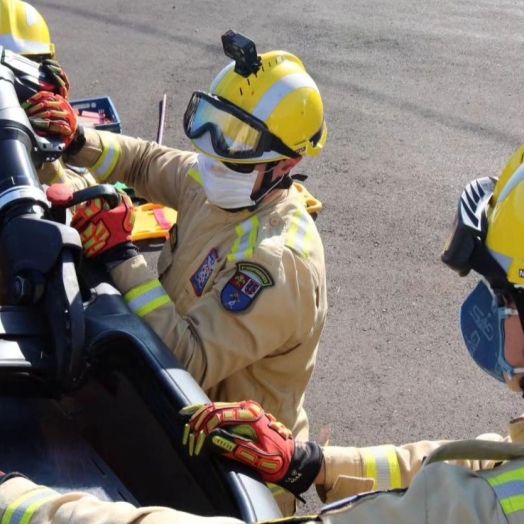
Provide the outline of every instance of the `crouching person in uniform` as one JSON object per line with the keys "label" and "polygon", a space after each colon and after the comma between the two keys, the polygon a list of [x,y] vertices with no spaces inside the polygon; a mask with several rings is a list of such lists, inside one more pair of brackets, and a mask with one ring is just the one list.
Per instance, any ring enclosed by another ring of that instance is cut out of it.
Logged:
{"label": "crouching person in uniform", "polygon": [[[209,451],[216,452],[255,468],[264,477],[298,496],[314,484],[323,502],[335,503],[336,515],[332,520],[340,519],[349,522],[506,522],[524,522],[524,416],[510,421],[508,437],[487,433],[474,440],[452,442],[442,441],[423,441],[400,446],[386,445],[360,448],[327,446],[322,448],[313,442],[296,442],[286,428],[257,404],[249,401],[228,405],[194,406],[183,410],[188,419],[185,438],[191,455]],[[524,255],[524,228],[524,165],[513,172],[505,172],[501,178],[482,178],[469,183],[461,197],[453,229],[442,255],[442,260],[464,277],[472,270],[484,277],[460,308],[461,329],[466,346],[474,361],[492,377],[507,384],[513,391],[524,392]]]}

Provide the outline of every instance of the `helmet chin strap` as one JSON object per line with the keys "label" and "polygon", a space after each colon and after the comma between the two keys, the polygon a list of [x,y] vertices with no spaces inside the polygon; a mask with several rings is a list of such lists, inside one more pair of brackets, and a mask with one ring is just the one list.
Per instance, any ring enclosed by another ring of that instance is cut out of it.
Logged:
{"label": "helmet chin strap", "polygon": [[278,160],[273,162],[268,162],[266,165],[266,169],[264,173],[261,185],[258,191],[253,193],[251,197],[255,204],[253,208],[257,206],[269,192],[276,188],[281,182],[284,177],[281,178],[276,181],[272,181],[274,168],[279,164]]}
{"label": "helmet chin strap", "polygon": [[[290,175],[289,172],[284,174],[275,181],[273,178],[273,173],[275,168],[279,163],[281,161],[275,161],[266,163],[266,169],[263,175],[262,183],[258,191],[252,193],[251,198],[254,202],[253,205],[235,209],[228,209],[225,211],[234,212],[238,212],[246,210],[254,211],[266,196],[272,191],[276,189],[288,189],[293,185],[293,181],[296,180],[304,181],[307,179],[307,175],[298,174]],[[242,165],[225,162],[223,163],[231,169],[241,172],[250,172]]]}
{"label": "helmet chin strap", "polygon": [[296,180],[304,181],[307,179],[307,175],[298,174],[290,175],[289,171],[276,180],[273,180],[273,172],[279,161],[267,163],[267,166],[260,189],[256,193],[252,194],[252,198],[255,202],[255,206],[259,204],[263,199],[266,196],[275,189],[288,189],[293,185],[293,181]]}

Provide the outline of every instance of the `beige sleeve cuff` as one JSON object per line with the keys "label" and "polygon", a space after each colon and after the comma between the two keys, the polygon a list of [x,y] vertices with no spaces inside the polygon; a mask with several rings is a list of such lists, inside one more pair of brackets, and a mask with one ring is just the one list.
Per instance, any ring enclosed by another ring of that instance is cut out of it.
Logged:
{"label": "beige sleeve cuff", "polygon": [[123,295],[132,289],[140,285],[157,278],[147,265],[147,263],[143,255],[138,255],[118,265],[111,270],[110,274],[118,289]]}
{"label": "beige sleeve cuff", "polygon": [[10,504],[11,504],[24,495],[32,490],[40,487],[26,478],[22,477],[14,477],[14,478],[7,480],[0,485],[0,520],[2,520],[6,511]]}
{"label": "beige sleeve cuff", "polygon": [[[4,520],[6,509],[15,502],[17,511],[24,509],[32,513],[30,520],[32,524],[69,524],[73,522],[80,524],[106,523],[117,524],[164,524],[168,522],[175,522],[179,524],[243,524],[237,519],[225,517],[202,517],[178,511],[164,507],[149,507],[137,508],[126,502],[112,502],[102,501],[86,493],[72,492],[61,495],[55,491],[43,486],[38,486],[27,479],[21,477],[17,477],[6,481],[0,485],[0,520]],[[36,505],[31,510],[32,496]],[[23,514],[22,522],[25,522],[27,514]],[[17,515],[16,522],[20,521]]]}
{"label": "beige sleeve cuff", "polygon": [[64,173],[64,169],[58,160],[53,162],[48,162],[43,164],[41,168],[37,170],[37,173],[40,183],[49,185],[60,182],[64,182],[65,177]]}
{"label": "beige sleeve cuff", "polygon": [[101,157],[103,149],[102,143],[99,135],[97,131],[91,128],[84,128],[86,143],[79,152],[79,153],[71,157],[67,157],[67,162],[75,166],[88,168],[93,166],[98,160]]}
{"label": "beige sleeve cuff", "polygon": [[509,428],[509,435],[512,442],[520,443],[524,442],[524,414],[510,421]]}
{"label": "beige sleeve cuff", "polygon": [[329,503],[361,493],[372,490],[374,485],[374,479],[363,477],[364,473],[364,468],[362,459],[357,447],[342,447],[328,446],[323,449],[325,464],[326,479],[324,486],[317,486],[317,491],[319,496],[323,502]]}

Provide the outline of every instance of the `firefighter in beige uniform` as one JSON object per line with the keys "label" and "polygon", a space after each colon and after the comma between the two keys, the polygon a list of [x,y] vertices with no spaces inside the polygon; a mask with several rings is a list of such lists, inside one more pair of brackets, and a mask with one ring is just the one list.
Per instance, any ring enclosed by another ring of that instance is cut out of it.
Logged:
{"label": "firefighter in beige uniform", "polygon": [[[68,99],[69,83],[67,76],[56,61],[55,47],[51,40],[49,29],[46,22],[39,12],[30,4],[17,0],[0,0],[0,46],[22,55],[41,64],[51,76],[54,82],[53,88],[62,96]],[[44,164],[37,172],[41,184],[66,183],[76,191],[95,184],[93,177],[85,169],[85,173],[78,173],[66,167],[59,160],[51,163]],[[0,303],[5,303],[5,286],[0,272]]]}
{"label": "firefighter in beige uniform", "polygon": [[[323,247],[317,229],[292,182],[290,171],[304,155],[315,156],[321,152],[327,135],[320,92],[298,58],[286,52],[275,51],[258,56],[255,51],[253,64],[231,63],[219,74],[208,93],[194,92],[185,115],[184,129],[200,153],[172,149],[138,139],[88,129],[78,135],[68,152],[68,163],[89,168],[98,182],[124,182],[146,200],[176,209],[179,217],[158,259],[158,279],[153,279],[144,259],[130,242],[121,225],[130,221],[124,203],[113,211],[101,210],[94,201],[84,208],[72,222],[82,234],[85,254],[105,262],[130,308],[151,326],[214,401],[253,398],[278,415],[302,439],[308,438],[308,421],[303,406],[305,390],[313,371],[319,340],[324,325],[327,306]],[[113,215],[123,212],[128,218],[107,225]]]}
{"label": "firefighter in beige uniform", "polygon": [[[60,95],[67,99],[69,95],[69,82],[67,76],[56,61],[55,47],[51,40],[50,32],[47,23],[40,13],[29,3],[18,0],[0,0],[0,46],[26,57],[41,64],[51,74]],[[60,161],[45,164],[38,172],[40,182],[44,184],[65,183],[71,186],[75,191],[96,184],[94,178],[87,172],[78,173],[71,169],[66,168]]]}

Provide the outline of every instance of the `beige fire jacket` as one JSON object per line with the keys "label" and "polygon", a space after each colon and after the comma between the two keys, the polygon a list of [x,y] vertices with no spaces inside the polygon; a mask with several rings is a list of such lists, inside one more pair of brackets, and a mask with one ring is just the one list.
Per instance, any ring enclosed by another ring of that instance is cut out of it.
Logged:
{"label": "beige fire jacket", "polygon": [[[442,446],[438,451],[440,457],[429,457],[428,461],[437,461],[423,467],[415,477],[409,489],[362,494],[325,508],[317,515],[284,519],[281,524],[303,524],[307,523],[334,524],[524,524],[524,446],[497,442],[465,441]],[[0,484],[0,517],[2,524],[101,524],[242,524],[238,519],[224,517],[201,517],[167,508],[155,507],[138,509],[125,502],[103,502],[90,495],[79,493],[60,494],[43,486],[37,486],[25,478],[15,477]],[[440,461],[461,456],[478,459],[484,456],[497,465],[491,469],[474,472],[464,467]]]}
{"label": "beige fire jacket", "polygon": [[[400,446],[388,445],[361,448],[328,446],[323,448],[326,470],[326,478],[324,486],[317,488],[320,498],[325,502],[334,502],[363,492],[404,488],[409,486],[415,475],[419,472],[426,457],[449,441],[421,441]],[[524,443],[524,415],[509,422],[509,436],[503,437],[494,433],[480,435],[477,439],[482,440],[519,443]],[[492,460],[462,460],[453,462],[473,470],[484,470],[493,468],[495,464]]]}
{"label": "beige fire jacket", "polygon": [[178,210],[177,222],[158,259],[158,280],[153,278],[142,255],[125,262],[112,271],[112,277],[131,309],[151,326],[197,381],[213,401],[255,400],[289,427],[299,439],[308,439],[308,420],[303,408],[304,393],[314,368],[319,340],[325,321],[327,307],[324,256],[322,243],[316,227],[296,189],[274,191],[255,211],[228,212],[208,203],[198,168],[198,155],[129,137],[86,129],[87,142],[79,154],[68,160],[71,164],[88,168],[98,182],[123,182],[134,189],[139,197]]}

